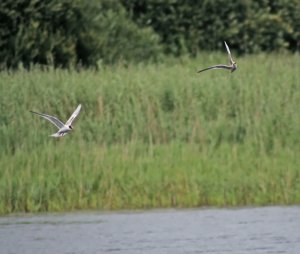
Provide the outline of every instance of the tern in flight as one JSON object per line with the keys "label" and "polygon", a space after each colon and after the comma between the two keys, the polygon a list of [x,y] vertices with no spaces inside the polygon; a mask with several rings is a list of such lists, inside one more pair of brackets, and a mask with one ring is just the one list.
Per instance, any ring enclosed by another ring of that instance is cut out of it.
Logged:
{"label": "tern in flight", "polygon": [[222,69],[231,70],[231,73],[235,71],[237,69],[237,65],[235,61],[232,58],[230,50],[226,42],[224,41],[227,51],[229,59],[229,65],[225,65],[221,64],[212,66],[198,71],[198,73],[208,70],[213,69]]}
{"label": "tern in flight", "polygon": [[72,123],[78,115],[80,111],[81,107],[81,104],[78,105],[78,106],[71,116],[67,121],[65,124],[60,120],[57,117],[41,113],[33,112],[35,111],[30,111],[30,112],[38,115],[44,118],[49,121],[56,126],[59,130],[55,133],[51,135],[51,136],[56,138],[65,136],[67,134],[73,129]]}

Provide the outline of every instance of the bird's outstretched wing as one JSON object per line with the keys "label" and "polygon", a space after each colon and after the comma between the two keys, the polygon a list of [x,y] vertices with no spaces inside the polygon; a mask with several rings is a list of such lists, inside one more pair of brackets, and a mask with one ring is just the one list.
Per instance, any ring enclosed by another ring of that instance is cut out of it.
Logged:
{"label": "bird's outstretched wing", "polygon": [[71,125],[74,120],[78,115],[81,109],[81,104],[78,105],[78,106],[71,116],[66,123],[67,126]]}
{"label": "bird's outstretched wing", "polygon": [[219,64],[221,65],[216,65],[203,69],[198,71],[198,73],[208,70],[215,69],[224,69],[228,70],[229,69],[230,71],[231,67],[226,65],[223,65]]}
{"label": "bird's outstretched wing", "polygon": [[225,45],[225,46],[227,50],[229,61],[230,64],[233,64],[234,62],[232,58],[230,50],[226,42],[227,41],[224,41]]}
{"label": "bird's outstretched wing", "polygon": [[30,112],[38,115],[44,118],[49,121],[53,124],[59,129],[63,127],[64,125],[57,117],[41,113],[33,112],[35,111],[30,111]]}

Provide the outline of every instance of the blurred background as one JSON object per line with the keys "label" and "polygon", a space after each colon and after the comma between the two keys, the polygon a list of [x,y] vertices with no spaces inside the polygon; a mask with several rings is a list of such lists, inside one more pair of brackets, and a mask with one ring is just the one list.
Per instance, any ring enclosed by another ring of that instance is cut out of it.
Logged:
{"label": "blurred background", "polygon": [[255,1],[215,0],[211,1],[207,0],[198,1],[168,0],[161,1],[155,0],[48,0],[44,1],[32,0],[5,0],[0,3],[0,69],[14,68],[21,64],[27,67],[33,64],[52,65],[58,67],[83,66],[87,67],[120,62],[138,62],[159,61],[164,55],[179,56],[186,55],[195,57],[203,51],[224,50],[223,40],[228,41],[232,49],[241,54],[287,50],[292,52],[299,51],[300,41],[300,5],[299,0],[263,0]]}

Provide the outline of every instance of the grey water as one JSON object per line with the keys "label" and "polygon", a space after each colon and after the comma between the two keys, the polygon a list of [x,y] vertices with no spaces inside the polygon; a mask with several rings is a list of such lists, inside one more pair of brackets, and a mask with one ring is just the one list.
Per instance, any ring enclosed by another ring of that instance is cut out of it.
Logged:
{"label": "grey water", "polygon": [[101,212],[67,213],[61,214],[24,215],[0,217],[0,254],[25,254],[29,253],[58,254],[62,253],[67,254],[120,253],[124,254],[188,253],[234,253],[238,254],[251,253],[279,253],[296,254],[300,253],[300,206],[275,207],[223,209],[191,209],[175,210],[177,209],[118,212],[109,213]]}

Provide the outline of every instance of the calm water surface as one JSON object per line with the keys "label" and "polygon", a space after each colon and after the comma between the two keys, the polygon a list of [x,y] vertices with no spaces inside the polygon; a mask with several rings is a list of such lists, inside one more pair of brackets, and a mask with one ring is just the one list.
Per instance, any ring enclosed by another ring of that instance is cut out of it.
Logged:
{"label": "calm water surface", "polygon": [[114,253],[130,254],[167,253],[250,253],[279,253],[296,254],[300,253],[300,207],[275,207],[228,209],[203,209],[181,210],[162,210],[135,212],[107,213],[77,213],[15,216],[11,217],[0,217],[0,254],[29,253],[57,254],[64,253],[73,254]]}

